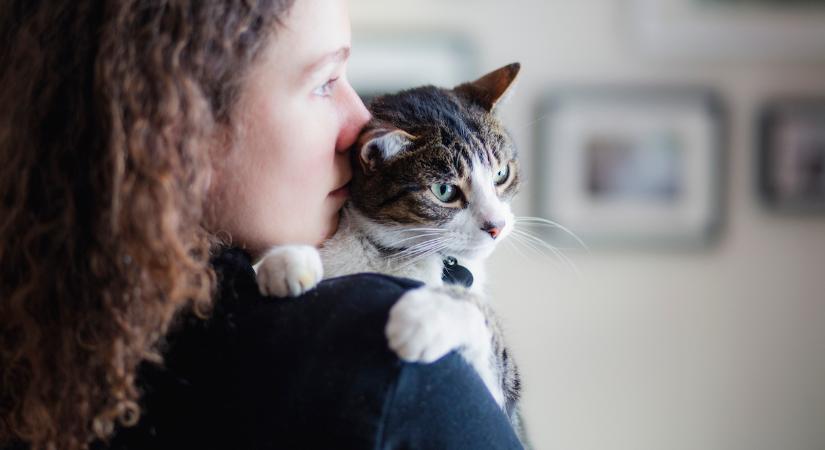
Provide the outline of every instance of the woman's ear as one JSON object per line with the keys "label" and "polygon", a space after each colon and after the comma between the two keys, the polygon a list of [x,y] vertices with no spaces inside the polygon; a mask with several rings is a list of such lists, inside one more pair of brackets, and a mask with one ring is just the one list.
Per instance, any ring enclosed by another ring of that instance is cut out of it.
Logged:
{"label": "woman's ear", "polygon": [[453,89],[455,92],[466,97],[471,101],[479,105],[487,111],[490,112],[503,100],[507,98],[511,92],[520,69],[520,63],[513,63],[491,72],[472,82],[462,84]]}
{"label": "woman's ear", "polygon": [[366,132],[358,141],[359,160],[365,172],[374,171],[381,164],[391,159],[409,147],[415,137],[404,131],[397,128],[381,127]]}

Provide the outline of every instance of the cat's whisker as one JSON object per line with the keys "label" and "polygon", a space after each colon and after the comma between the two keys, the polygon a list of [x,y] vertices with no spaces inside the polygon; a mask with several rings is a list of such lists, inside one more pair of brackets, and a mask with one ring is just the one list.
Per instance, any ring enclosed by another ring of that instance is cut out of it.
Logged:
{"label": "cat's whisker", "polygon": [[572,231],[560,224],[551,220],[545,218],[529,216],[517,216],[515,219],[515,225],[522,224],[528,226],[546,226],[560,229],[561,230],[569,235],[577,241],[585,250],[589,252],[589,249],[582,239],[580,238]]}
{"label": "cat's whisker", "polygon": [[403,269],[411,265],[415,264],[425,258],[429,257],[434,254],[438,253],[444,247],[438,247],[423,253],[411,259],[405,263],[399,266],[399,269]]}
{"label": "cat's whisker", "polygon": [[441,228],[423,227],[421,228],[412,228],[396,230],[399,232],[406,232],[425,231],[430,231],[444,233],[448,231],[446,230]]}
{"label": "cat's whisker", "polygon": [[520,242],[515,239],[507,239],[506,242],[523,258],[527,259],[529,258],[515,243]]}
{"label": "cat's whisker", "polygon": [[[525,228],[520,227],[522,226],[516,226],[512,231],[518,231],[522,233],[526,233],[529,234],[535,238],[539,239],[543,241],[545,240],[538,235],[533,234],[532,230]],[[569,250],[574,251],[572,250],[578,251],[583,249],[579,246],[566,247],[562,247],[555,245],[553,247],[560,250]],[[547,244],[550,245],[552,244]]]}
{"label": "cat's whisker", "polygon": [[[533,236],[525,231],[519,230],[513,230],[513,237],[520,239],[524,242],[532,244],[535,248],[543,250],[541,252],[548,251],[552,251],[549,245],[545,245],[545,243],[540,241]],[[557,256],[554,252],[552,256]]]}
{"label": "cat's whisker", "polygon": [[443,241],[437,240],[433,242],[426,246],[423,246],[406,256],[417,256],[424,253],[431,252],[435,249],[441,249],[446,247],[447,243]]}
{"label": "cat's whisker", "polygon": [[524,240],[538,245],[539,247],[553,251],[557,248],[546,242],[540,238],[527,231],[519,229],[513,229],[513,236],[517,236]]}
{"label": "cat's whisker", "polygon": [[409,248],[409,253],[417,253],[421,251],[425,251],[438,246],[446,245],[448,240],[442,237],[437,237],[429,240],[416,245]]}
{"label": "cat's whisker", "polygon": [[376,219],[371,219],[375,223],[387,227],[393,230],[393,232],[421,231],[446,231],[442,228],[436,227],[424,227],[406,228],[402,226],[396,222]]}
{"label": "cat's whisker", "polygon": [[545,258],[555,267],[561,267],[563,261],[556,255],[528,240],[524,236],[514,235],[513,238],[514,248],[518,249],[519,247],[514,244],[518,244],[523,247],[528,251],[540,257]]}
{"label": "cat's whisker", "polygon": [[435,249],[439,249],[442,246],[439,244],[431,244],[430,246],[415,249],[415,251],[408,252],[401,254],[392,255],[391,259],[401,262],[408,261],[416,260],[419,256],[433,252]]}
{"label": "cat's whisker", "polygon": [[[404,229],[394,230],[392,234],[397,234],[400,239],[391,245],[396,246],[404,242],[424,237],[439,236],[445,234],[446,230],[435,228],[429,228],[421,227],[423,228]],[[406,236],[401,233],[417,233],[412,236]]]}
{"label": "cat's whisker", "polygon": [[422,241],[414,243],[405,249],[404,249],[397,253],[403,253],[408,251],[412,251],[417,248],[441,241],[443,240],[442,236],[438,235],[434,237],[430,237]]}
{"label": "cat's whisker", "polygon": [[415,255],[408,257],[410,258],[406,263],[399,266],[399,270],[405,268],[413,264],[442,250],[447,247],[447,242],[441,242],[422,251]]}
{"label": "cat's whisker", "polygon": [[556,247],[546,242],[540,238],[525,231],[521,230],[514,230],[514,236],[519,236],[525,240],[550,251],[557,257],[569,265],[579,277],[581,277],[581,273],[575,263],[560,250]]}
{"label": "cat's whisker", "polygon": [[394,259],[405,259],[430,250],[431,248],[446,244],[445,240],[440,238],[433,238],[413,245],[403,250],[390,255],[389,258]]}
{"label": "cat's whisker", "polygon": [[510,237],[514,244],[519,244],[523,246],[527,249],[542,257],[550,257],[551,260],[555,265],[556,261],[552,257],[556,255],[548,254],[546,250],[539,247],[535,244],[529,241],[523,236],[519,234],[515,233]]}
{"label": "cat's whisker", "polygon": [[411,240],[426,237],[436,236],[440,236],[440,233],[423,233],[418,235],[412,236],[393,242],[393,246],[397,246],[402,243]]}

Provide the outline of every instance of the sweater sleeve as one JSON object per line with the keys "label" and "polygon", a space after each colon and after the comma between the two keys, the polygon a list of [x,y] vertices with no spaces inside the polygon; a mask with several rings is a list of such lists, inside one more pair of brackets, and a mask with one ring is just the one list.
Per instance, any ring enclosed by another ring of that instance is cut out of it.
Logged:
{"label": "sweater sleeve", "polygon": [[521,444],[508,419],[496,403],[481,380],[461,356],[454,352],[431,364],[404,364],[391,391],[386,398],[387,404],[376,448],[384,450],[399,449],[488,449],[492,450],[523,449]]}

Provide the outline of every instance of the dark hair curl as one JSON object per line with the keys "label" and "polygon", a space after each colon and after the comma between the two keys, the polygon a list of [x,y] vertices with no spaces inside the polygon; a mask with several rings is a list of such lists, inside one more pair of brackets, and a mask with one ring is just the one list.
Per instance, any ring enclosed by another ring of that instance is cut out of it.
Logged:
{"label": "dark hair curl", "polygon": [[96,439],[108,439],[117,423],[128,426],[137,422],[139,393],[135,385],[136,368],[144,360],[160,361],[159,343],[177,314],[185,311],[208,315],[216,279],[208,261],[217,241],[204,227],[204,205],[211,165],[208,141],[217,125],[229,124],[242,77],[291,6],[292,0],[63,0],[57,1],[7,0],[0,7],[0,32],[5,46],[0,51],[0,446],[23,441],[33,449],[85,449]]}

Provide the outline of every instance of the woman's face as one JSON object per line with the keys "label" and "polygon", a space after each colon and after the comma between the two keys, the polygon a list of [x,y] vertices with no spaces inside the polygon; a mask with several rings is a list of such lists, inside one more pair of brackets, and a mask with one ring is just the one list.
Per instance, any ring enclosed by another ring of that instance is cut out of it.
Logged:
{"label": "woman's face", "polygon": [[226,158],[216,162],[210,189],[210,211],[212,232],[229,232],[233,243],[247,249],[255,259],[272,245],[300,243],[316,245],[337,230],[339,211],[347,197],[346,185],[352,176],[347,151],[370,116],[346,78],[346,66],[350,45],[350,27],[346,0],[298,0],[288,13],[271,44],[263,52],[242,83],[241,94],[233,115],[234,125]]}

